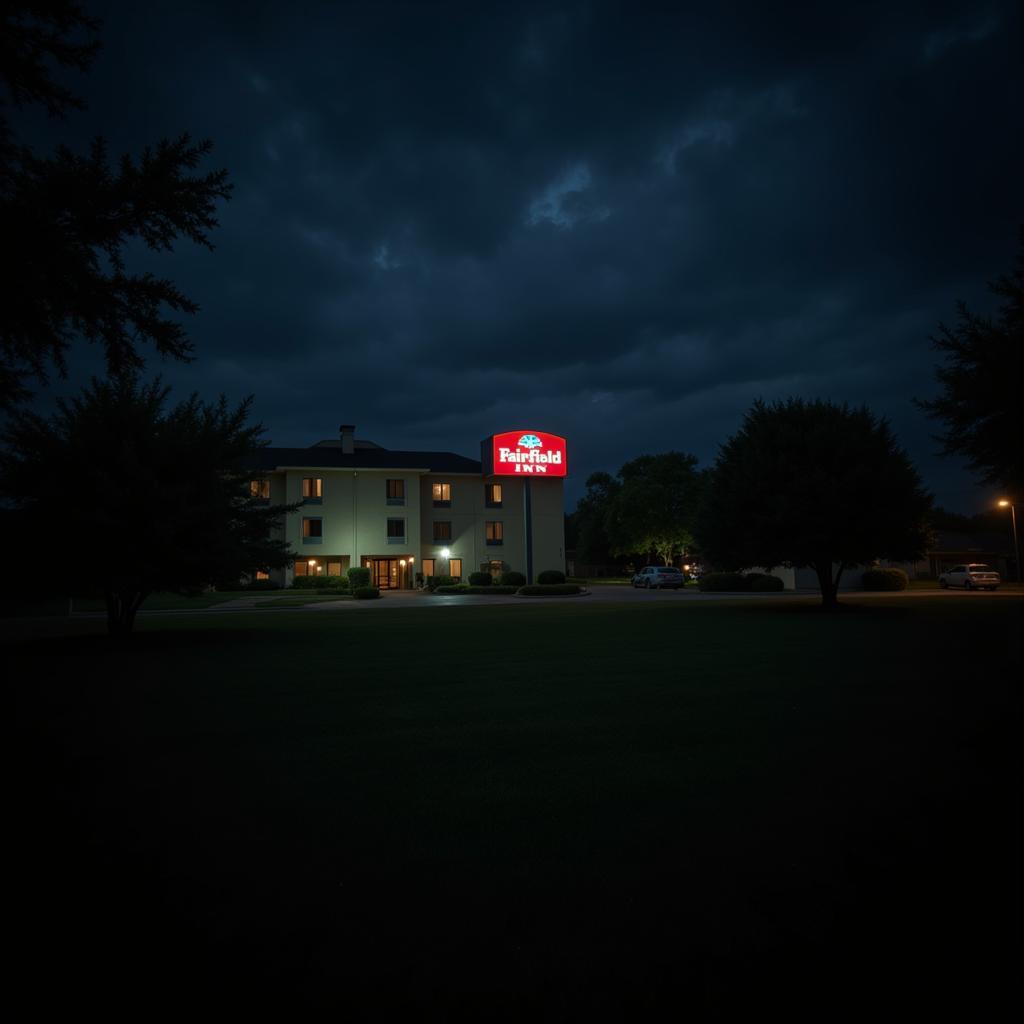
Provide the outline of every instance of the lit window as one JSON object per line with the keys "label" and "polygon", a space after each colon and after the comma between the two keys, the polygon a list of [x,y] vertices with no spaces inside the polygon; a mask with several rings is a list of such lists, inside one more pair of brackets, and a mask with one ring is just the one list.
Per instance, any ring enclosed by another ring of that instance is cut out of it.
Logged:
{"label": "lit window", "polygon": [[323,531],[322,518],[302,518],[302,537],[304,543],[322,543]]}
{"label": "lit window", "polygon": [[450,521],[435,521],[433,524],[433,538],[436,543],[449,542],[452,537],[452,525]]}
{"label": "lit window", "polygon": [[499,484],[487,484],[485,487],[485,502],[488,507],[502,507],[502,486]]}
{"label": "lit window", "polygon": [[270,578],[269,573],[262,571],[257,571],[255,575],[255,580],[269,580]]}
{"label": "lit window", "polygon": [[460,579],[462,575],[462,558],[451,558],[449,561],[449,575],[456,579]]}
{"label": "lit window", "polygon": [[270,480],[262,479],[264,480],[254,480],[250,481],[250,497],[257,500],[266,501],[270,499]]}
{"label": "lit window", "polygon": [[405,531],[405,519],[397,518],[389,518],[387,521],[387,541],[389,544],[394,543],[404,543],[406,534]]}
{"label": "lit window", "polygon": [[434,507],[449,507],[451,503],[451,485],[448,483],[440,483],[436,482],[432,484],[432,497]]}
{"label": "lit window", "polygon": [[491,546],[503,544],[503,523],[500,521],[490,521],[485,523],[485,534],[486,544]]}
{"label": "lit window", "polygon": [[386,482],[386,503],[389,505],[405,505],[405,479],[388,479]]}
{"label": "lit window", "polygon": [[323,482],[322,478],[304,478],[302,481],[302,498],[308,501],[318,501],[322,499],[323,493]]}
{"label": "lit window", "polygon": [[435,559],[423,559],[422,564],[422,572],[425,577],[431,577],[435,575]]}

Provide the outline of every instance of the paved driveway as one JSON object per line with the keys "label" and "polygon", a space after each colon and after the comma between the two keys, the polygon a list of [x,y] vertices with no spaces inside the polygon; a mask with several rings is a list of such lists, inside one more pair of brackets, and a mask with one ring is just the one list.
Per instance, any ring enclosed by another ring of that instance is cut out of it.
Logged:
{"label": "paved driveway", "polygon": [[[659,603],[688,604],[722,601],[789,601],[800,598],[819,598],[818,591],[812,590],[750,593],[746,592],[702,593],[694,588],[679,590],[649,590],[635,589],[627,585],[595,585],[582,595],[536,598],[524,598],[513,595],[481,595],[437,596],[424,591],[384,591],[379,600],[359,601],[344,599],[337,601],[323,601],[304,606],[295,605],[293,609],[307,612],[396,608],[447,608],[454,607],[582,602],[587,605]],[[979,600],[1020,596],[1021,592],[1015,588],[992,592],[940,590],[936,589],[890,592],[841,591],[840,600],[855,598],[859,600],[917,598],[949,599],[958,596]],[[258,599],[240,599],[202,610],[204,614],[259,609]],[[294,596],[294,592],[282,592],[275,597]],[[153,612],[149,614],[168,614],[164,612]]]}

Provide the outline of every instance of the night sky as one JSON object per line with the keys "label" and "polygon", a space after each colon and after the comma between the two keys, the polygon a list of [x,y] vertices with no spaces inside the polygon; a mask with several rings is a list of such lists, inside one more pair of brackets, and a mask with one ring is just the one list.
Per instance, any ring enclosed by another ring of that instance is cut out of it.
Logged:
{"label": "night sky", "polygon": [[275,445],[300,447],[335,435],[341,421],[386,447],[450,450],[476,457],[480,437],[525,426],[560,433],[570,440],[570,508],[590,474],[646,452],[690,450],[707,465],[755,398],[821,397],[866,404],[889,419],[941,505],[974,512],[996,493],[976,485],[959,463],[934,457],[938,427],[911,404],[935,392],[929,337],[959,299],[991,310],[986,283],[1014,264],[1024,178],[1020,15],[1016,3],[820,4],[801,12],[794,4],[277,4],[89,3],[85,7],[103,19],[103,49],[89,75],[67,77],[90,108],[54,124],[37,114],[16,122],[24,141],[81,144],[102,133],[116,153],[186,131],[216,143],[206,168],[228,167],[236,192],[221,212],[213,254],[183,242],[172,256],[155,258],[141,249],[131,267],[167,274],[203,307],[187,324],[199,358],[190,367],[150,360],[181,396],[256,395],[254,413]]}

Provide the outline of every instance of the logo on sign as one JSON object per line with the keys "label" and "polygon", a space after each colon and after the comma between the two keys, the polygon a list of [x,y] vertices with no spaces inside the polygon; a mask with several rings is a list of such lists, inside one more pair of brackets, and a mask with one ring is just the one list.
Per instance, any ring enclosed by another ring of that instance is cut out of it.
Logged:
{"label": "logo on sign", "polygon": [[520,430],[492,434],[481,443],[481,461],[484,475],[543,475],[549,477],[565,477],[567,473],[566,441],[563,437],[538,430]]}

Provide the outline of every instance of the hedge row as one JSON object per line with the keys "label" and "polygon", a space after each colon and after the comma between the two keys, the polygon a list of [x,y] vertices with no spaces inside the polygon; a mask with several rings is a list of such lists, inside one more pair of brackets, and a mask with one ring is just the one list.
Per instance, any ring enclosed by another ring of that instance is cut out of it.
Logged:
{"label": "hedge row", "polygon": [[517,587],[494,585],[483,585],[455,584],[435,588],[434,593],[445,596],[469,594],[467,595],[510,595],[516,593]]}
{"label": "hedge row", "polygon": [[906,573],[902,569],[874,567],[864,571],[862,578],[862,585],[865,590],[874,591],[899,591],[907,589],[909,585],[909,579]]}
{"label": "hedge row", "polygon": [[348,588],[349,582],[345,576],[333,575],[317,575],[313,576],[295,576],[292,586],[295,589],[327,589]]}

